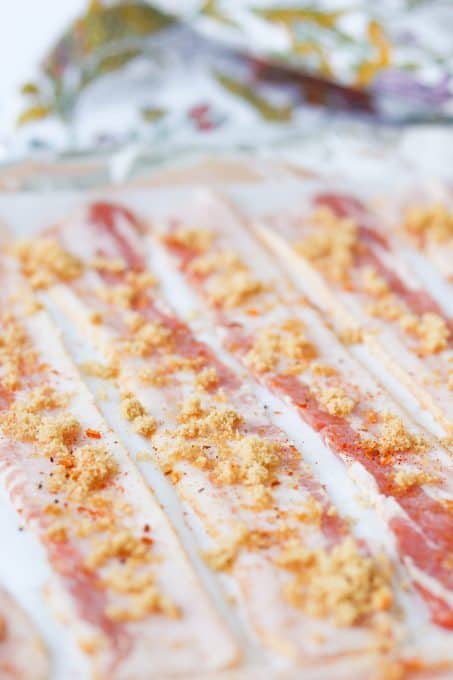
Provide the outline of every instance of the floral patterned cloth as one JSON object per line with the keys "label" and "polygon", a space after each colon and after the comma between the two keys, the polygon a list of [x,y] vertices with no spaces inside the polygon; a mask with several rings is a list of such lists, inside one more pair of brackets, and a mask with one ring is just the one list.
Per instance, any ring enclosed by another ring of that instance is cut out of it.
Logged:
{"label": "floral patterned cloth", "polygon": [[207,145],[257,145],[315,127],[318,120],[339,111],[379,121],[447,121],[453,119],[453,3],[449,0],[390,0],[345,2],[340,0],[301,1],[290,3],[241,0],[208,0],[203,3],[176,2],[173,14],[161,10],[171,3],[160,1],[160,9],[144,1],[105,2],[92,1],[86,12],[71,25],[44,60],[36,79],[23,86],[24,105],[15,144],[69,151],[117,147],[132,143],[160,145],[175,148],[201,142]]}

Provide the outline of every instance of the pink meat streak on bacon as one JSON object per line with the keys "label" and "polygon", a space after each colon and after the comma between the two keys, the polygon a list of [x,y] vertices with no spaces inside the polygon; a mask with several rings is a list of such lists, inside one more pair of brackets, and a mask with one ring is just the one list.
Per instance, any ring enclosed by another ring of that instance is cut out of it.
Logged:
{"label": "pink meat streak on bacon", "polygon": [[88,212],[88,220],[100,230],[109,235],[115,242],[120,253],[127,263],[129,267],[135,270],[143,270],[145,267],[145,260],[141,254],[136,251],[133,247],[125,234],[121,233],[119,226],[119,222],[121,219],[125,221],[140,234],[141,226],[139,221],[130,211],[119,205],[106,202],[98,202],[90,205]]}

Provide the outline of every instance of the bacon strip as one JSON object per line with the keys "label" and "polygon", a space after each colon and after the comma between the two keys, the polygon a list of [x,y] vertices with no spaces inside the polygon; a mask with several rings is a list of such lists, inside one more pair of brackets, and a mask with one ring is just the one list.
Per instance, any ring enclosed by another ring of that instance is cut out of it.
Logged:
{"label": "bacon strip", "polygon": [[[92,398],[63,348],[53,325],[44,312],[39,310],[9,259],[4,254],[1,258],[1,380],[3,387],[0,417],[0,470],[6,487],[15,506],[36,533],[44,548],[58,584],[59,596],[77,638],[100,677],[128,678],[141,677],[145,665],[151,664],[158,675],[193,672],[225,667],[237,662],[239,649],[203,590],[158,503],[144,484],[128,454],[102,418]],[[89,431],[96,431],[100,436],[94,444]]]}
{"label": "bacon strip", "polygon": [[[296,295],[273,262],[244,231],[231,212],[219,202],[208,199],[183,208],[173,220],[160,226],[168,251],[179,266],[185,280],[212,308],[212,319],[222,336],[225,348],[245,364],[250,372],[271,389],[276,391],[292,404],[304,420],[321,435],[332,451],[342,458],[363,485],[366,493],[384,512],[388,525],[396,539],[401,559],[408,566],[413,580],[421,589],[422,594],[431,591],[439,599],[432,612],[437,622],[448,627],[453,627],[451,570],[444,556],[451,551],[451,473],[448,453],[408,419],[406,414],[347,353],[332,333],[328,331],[313,308]],[[252,291],[241,304],[229,307],[221,304],[217,291],[219,269],[203,274],[203,263],[195,249],[183,244],[187,229],[194,224],[213,233],[212,243],[203,255],[204,259],[226,250],[239,256],[241,271],[248,274],[248,290]],[[302,333],[294,338],[295,348],[282,346],[277,337],[272,338],[274,350],[260,362],[260,344],[273,329],[284,337],[292,327],[296,327],[299,321]],[[251,281],[262,284],[262,288],[252,286]],[[439,602],[444,610],[439,617]],[[387,418],[382,418],[383,412],[389,412]],[[290,357],[299,356],[299,363]]]}
{"label": "bacon strip", "polygon": [[[430,293],[422,289],[420,281],[399,255],[399,250],[389,236],[377,229],[375,220],[360,202],[347,196],[332,194],[314,194],[297,215],[272,218],[255,226],[260,236],[289,266],[297,286],[330,317],[340,333],[353,326],[361,329],[363,341],[379,361],[388,376],[395,376],[439,423],[445,436],[451,433],[453,426],[451,415],[453,338],[453,321]],[[376,370],[377,379],[382,368]],[[321,244],[324,237],[327,245]]]}
{"label": "bacon strip", "polygon": [[[287,569],[279,561],[287,541],[300,542],[309,549],[334,552],[351,534],[346,522],[340,518],[320,484],[313,477],[296,448],[270,422],[245,381],[226,367],[209,347],[195,338],[187,326],[169,310],[139,259],[145,247],[135,224],[114,206],[99,229],[97,206],[85,215],[59,226],[54,232],[60,243],[83,263],[84,272],[73,281],[48,288],[39,298],[51,312],[54,305],[100,354],[105,365],[115,365],[117,379],[126,397],[126,418],[130,413],[131,400],[146,410],[131,419],[133,426],[140,418],[152,416],[157,427],[151,436],[153,454],[186,502],[200,518],[215,547],[208,555],[208,561],[215,569],[230,568],[233,581],[239,586],[248,617],[264,643],[302,665],[337,662],[341,668],[341,655],[364,656],[357,668],[366,668],[373,656],[368,647],[376,632],[369,617],[350,620],[354,625],[339,627],[331,620],[316,620],[281,597],[288,579]],[[391,635],[399,626],[390,618]],[[248,448],[253,440],[259,450]],[[199,402],[189,398],[196,392]],[[108,255],[110,260],[95,260]]]}
{"label": "bacon strip", "polygon": [[390,238],[413,254],[418,253],[431,275],[437,272],[450,289],[453,282],[453,208],[451,187],[438,186],[434,188],[418,187],[400,196],[395,197],[390,204],[376,204],[376,210],[382,232],[389,234]]}
{"label": "bacon strip", "polygon": [[0,677],[11,680],[47,680],[49,672],[49,666],[47,654],[32,622],[10,594],[0,588]]}

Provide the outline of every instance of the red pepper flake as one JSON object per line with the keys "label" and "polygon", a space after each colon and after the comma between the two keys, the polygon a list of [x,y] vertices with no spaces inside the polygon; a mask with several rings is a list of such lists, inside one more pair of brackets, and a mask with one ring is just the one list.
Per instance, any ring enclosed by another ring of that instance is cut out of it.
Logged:
{"label": "red pepper flake", "polygon": [[150,538],[146,536],[143,536],[141,539],[142,543],[143,543],[146,545],[152,545],[154,541]]}
{"label": "red pepper flake", "polygon": [[101,438],[101,434],[99,431],[89,428],[88,427],[85,431],[86,436],[95,439],[99,439]]}

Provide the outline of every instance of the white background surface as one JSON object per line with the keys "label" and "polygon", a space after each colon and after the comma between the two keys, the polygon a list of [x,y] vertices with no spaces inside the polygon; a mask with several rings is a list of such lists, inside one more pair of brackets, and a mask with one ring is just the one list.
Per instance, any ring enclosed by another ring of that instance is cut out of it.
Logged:
{"label": "white background surface", "polygon": [[15,119],[20,107],[18,91],[22,83],[33,78],[38,64],[48,49],[59,36],[66,26],[86,5],[86,0],[0,0],[0,142],[12,131]]}

